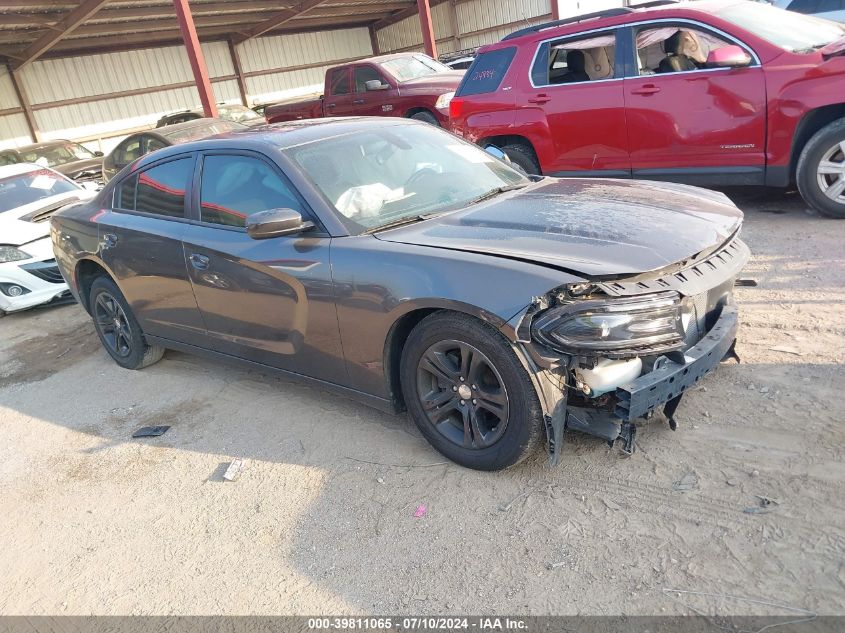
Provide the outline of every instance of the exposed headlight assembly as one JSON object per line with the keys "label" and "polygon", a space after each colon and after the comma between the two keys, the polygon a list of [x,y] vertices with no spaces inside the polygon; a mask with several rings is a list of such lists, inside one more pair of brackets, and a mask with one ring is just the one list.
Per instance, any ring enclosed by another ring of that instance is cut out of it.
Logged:
{"label": "exposed headlight assembly", "polygon": [[450,103],[452,99],[455,95],[455,92],[449,92],[440,95],[435,103],[435,107],[439,109],[444,109],[448,108]]}
{"label": "exposed headlight assembly", "polygon": [[7,245],[0,245],[0,263],[5,263],[24,260],[31,259],[31,255],[13,246]]}
{"label": "exposed headlight assembly", "polygon": [[665,351],[680,348],[683,343],[680,296],[674,292],[661,293],[631,297],[575,300],[550,308],[535,319],[532,324],[533,339],[556,350],[572,354],[603,355],[643,348]]}

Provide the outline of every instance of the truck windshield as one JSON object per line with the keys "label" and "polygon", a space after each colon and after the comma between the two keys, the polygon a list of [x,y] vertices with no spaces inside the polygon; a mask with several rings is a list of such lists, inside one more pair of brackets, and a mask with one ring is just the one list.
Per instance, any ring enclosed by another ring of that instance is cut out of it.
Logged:
{"label": "truck windshield", "polygon": [[333,205],[351,232],[360,233],[407,219],[437,215],[463,207],[483,198],[492,197],[506,190],[527,185],[530,181],[523,175],[475,145],[467,143],[433,126],[425,124],[395,124],[374,127],[289,148],[285,152]]}
{"label": "truck windshield", "polygon": [[741,2],[716,10],[716,15],[788,51],[796,53],[810,53],[831,43],[845,36],[845,25],[818,18],[787,11],[760,3]]}
{"label": "truck windshield", "polygon": [[0,214],[52,196],[79,191],[79,187],[59,174],[48,169],[34,170],[5,177],[0,179]]}
{"label": "truck windshield", "polygon": [[437,73],[451,70],[450,68],[439,62],[431,58],[421,55],[412,55],[414,56],[401,57],[384,61],[379,65],[400,82],[401,82],[426,76]]}

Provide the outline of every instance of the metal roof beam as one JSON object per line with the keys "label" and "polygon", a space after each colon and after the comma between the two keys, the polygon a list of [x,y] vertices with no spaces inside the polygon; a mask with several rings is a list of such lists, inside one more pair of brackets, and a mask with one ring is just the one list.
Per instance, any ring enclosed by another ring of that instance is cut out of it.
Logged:
{"label": "metal roof beam", "polygon": [[108,0],[87,0],[69,12],[56,24],[57,29],[45,33],[22,51],[23,60],[14,61],[13,66],[16,70],[33,61],[46,52],[60,40],[72,32],[86,20],[96,13]]}
{"label": "metal roof beam", "polygon": [[275,29],[294,18],[328,1],[329,0],[303,0],[298,6],[287,8],[277,13],[268,19],[253,27],[244,32],[242,37],[237,39],[236,44],[258,36]]}

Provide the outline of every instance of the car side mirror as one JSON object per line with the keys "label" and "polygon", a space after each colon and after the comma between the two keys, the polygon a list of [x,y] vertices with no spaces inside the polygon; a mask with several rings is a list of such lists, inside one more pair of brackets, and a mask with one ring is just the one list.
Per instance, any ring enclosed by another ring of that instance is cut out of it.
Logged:
{"label": "car side mirror", "polygon": [[487,145],[484,149],[487,153],[496,158],[512,166],[512,162],[510,158],[502,149],[497,146],[493,145]]}
{"label": "car side mirror", "polygon": [[730,45],[711,51],[708,55],[706,62],[706,68],[737,68],[749,66],[752,62],[752,58],[748,52],[738,45]]}
{"label": "car side mirror", "polygon": [[389,84],[383,83],[379,80],[369,80],[365,82],[365,87],[366,91],[375,91],[386,90],[390,88]]}
{"label": "car side mirror", "polygon": [[313,223],[304,221],[300,213],[290,208],[278,208],[253,214],[247,218],[246,225],[247,234],[253,239],[264,239],[282,236],[298,234],[313,227]]}
{"label": "car side mirror", "polygon": [[103,157],[104,155],[105,154],[101,151],[95,151],[94,154],[95,157]]}

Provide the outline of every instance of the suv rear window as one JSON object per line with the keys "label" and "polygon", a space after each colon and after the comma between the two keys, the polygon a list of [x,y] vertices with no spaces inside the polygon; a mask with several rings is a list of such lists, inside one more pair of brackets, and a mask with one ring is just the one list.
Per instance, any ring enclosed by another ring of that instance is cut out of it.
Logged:
{"label": "suv rear window", "polygon": [[480,54],[468,70],[456,94],[460,96],[474,95],[495,92],[499,87],[516,53],[516,47],[508,47],[487,52]]}

